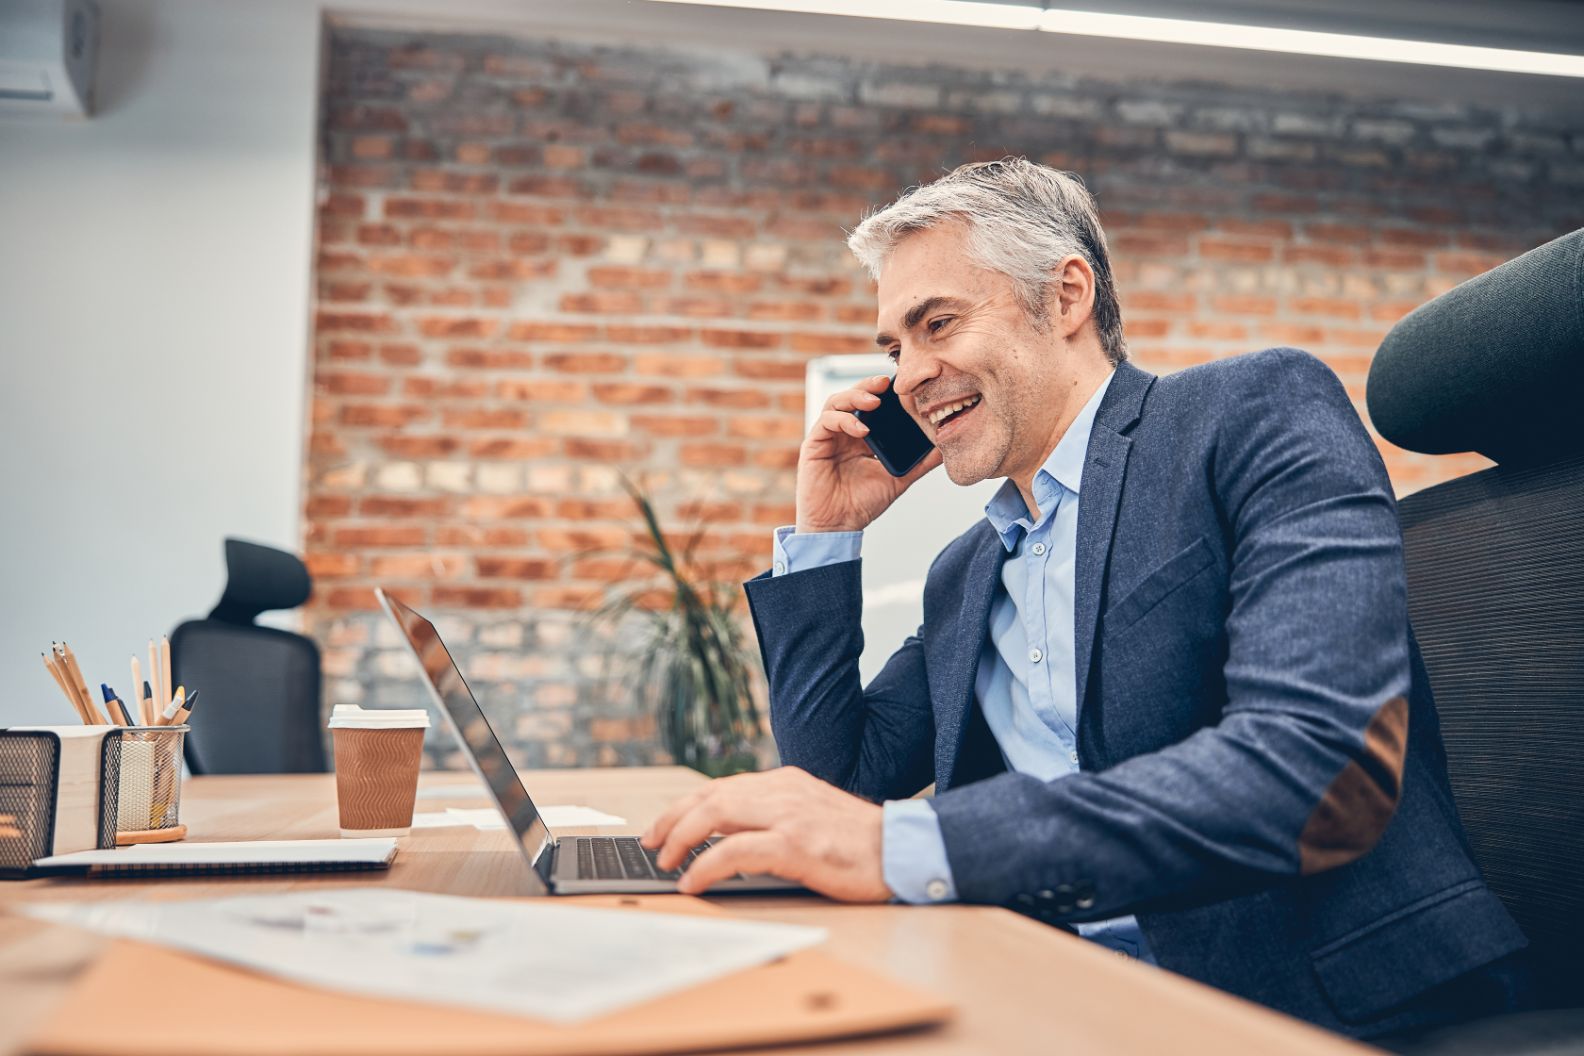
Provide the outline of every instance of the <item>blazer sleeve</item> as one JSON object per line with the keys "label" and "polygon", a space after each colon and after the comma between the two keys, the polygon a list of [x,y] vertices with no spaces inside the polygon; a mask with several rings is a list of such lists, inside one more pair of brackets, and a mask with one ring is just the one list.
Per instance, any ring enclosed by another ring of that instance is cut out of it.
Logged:
{"label": "blazer sleeve", "polygon": [[847,561],[774,577],[764,574],[745,584],[768,680],[772,729],[784,764],[797,766],[828,782],[870,800],[910,797],[933,780],[934,727],[921,640],[910,636],[866,689],[861,686],[858,663],[863,647],[861,561]]}
{"label": "blazer sleeve", "polygon": [[1227,698],[1218,722],[1164,749],[1046,783],[1014,772],[940,794],[934,800],[960,896],[964,901],[1042,905],[1056,919],[1083,920],[1223,898],[1350,862],[1373,847],[1396,809],[1406,751],[1410,669],[1404,569],[1394,500],[1382,462],[1334,373],[1307,353],[1264,352],[1226,388],[1210,474],[1228,526],[1230,613],[1225,615]]}

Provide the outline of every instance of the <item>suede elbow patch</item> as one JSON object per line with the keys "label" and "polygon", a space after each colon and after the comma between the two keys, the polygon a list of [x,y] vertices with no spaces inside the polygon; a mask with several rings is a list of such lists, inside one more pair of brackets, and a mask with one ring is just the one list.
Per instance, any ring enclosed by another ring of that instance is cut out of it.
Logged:
{"label": "suede elbow patch", "polygon": [[1306,876],[1346,864],[1362,856],[1377,842],[1392,818],[1400,797],[1407,745],[1409,709],[1406,697],[1394,697],[1381,706],[1365,730],[1363,758],[1349,762],[1327,789],[1304,826],[1299,838],[1300,872]]}

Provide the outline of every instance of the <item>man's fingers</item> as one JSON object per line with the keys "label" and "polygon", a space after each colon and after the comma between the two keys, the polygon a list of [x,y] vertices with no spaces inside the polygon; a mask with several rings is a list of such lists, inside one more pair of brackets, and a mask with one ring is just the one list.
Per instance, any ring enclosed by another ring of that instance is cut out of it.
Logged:
{"label": "man's fingers", "polygon": [[822,412],[816,421],[816,437],[820,429],[828,433],[842,433],[861,438],[869,432],[869,427],[865,425],[849,412],[837,410],[827,410]]}
{"label": "man's fingers", "polygon": [[769,820],[761,789],[759,793],[751,792],[736,797],[729,793],[712,795],[678,818],[666,836],[656,858],[662,869],[676,868],[684,859],[688,851],[715,833],[733,834],[748,829],[766,828]]}
{"label": "man's fingers", "polygon": [[679,892],[690,894],[699,893],[713,884],[740,874],[770,873],[790,879],[797,879],[789,873],[795,868],[786,838],[782,834],[771,831],[754,831],[736,834],[715,844],[696,859],[678,881]]}
{"label": "man's fingers", "polygon": [[708,785],[675,801],[654,821],[641,838],[642,844],[650,849],[654,849],[662,844],[678,819],[692,809],[710,793],[712,785]]}
{"label": "man's fingers", "polygon": [[890,379],[878,375],[878,383],[876,378],[866,379],[857,387],[837,392],[827,399],[823,409],[851,411],[860,409],[869,410],[879,405],[878,393],[883,392]]}

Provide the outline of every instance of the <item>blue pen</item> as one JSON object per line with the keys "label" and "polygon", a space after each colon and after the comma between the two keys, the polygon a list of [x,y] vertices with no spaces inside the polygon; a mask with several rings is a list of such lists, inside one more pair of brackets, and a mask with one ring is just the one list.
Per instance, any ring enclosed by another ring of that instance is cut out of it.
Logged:
{"label": "blue pen", "polygon": [[134,724],[124,704],[106,683],[101,683],[101,688],[105,704],[112,720],[119,721],[121,725],[130,726]]}

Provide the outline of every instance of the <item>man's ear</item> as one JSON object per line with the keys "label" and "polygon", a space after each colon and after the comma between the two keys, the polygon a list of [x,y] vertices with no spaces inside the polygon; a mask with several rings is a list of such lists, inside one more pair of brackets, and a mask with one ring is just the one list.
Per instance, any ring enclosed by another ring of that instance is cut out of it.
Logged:
{"label": "man's ear", "polygon": [[1092,268],[1082,257],[1075,254],[1065,257],[1052,271],[1052,281],[1049,287],[1049,315],[1052,324],[1063,337],[1072,337],[1091,319],[1095,295],[1095,281]]}

